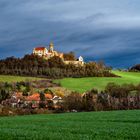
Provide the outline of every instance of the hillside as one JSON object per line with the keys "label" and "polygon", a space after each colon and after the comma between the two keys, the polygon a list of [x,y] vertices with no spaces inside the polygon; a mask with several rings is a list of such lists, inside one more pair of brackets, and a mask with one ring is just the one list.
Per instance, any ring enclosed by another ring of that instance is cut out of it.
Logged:
{"label": "hillside", "polygon": [[68,63],[61,58],[57,56],[54,56],[48,59],[46,59],[37,55],[31,54],[33,55],[26,55],[22,58],[20,58],[10,57],[3,60],[0,60],[0,74],[3,75],[9,75],[28,76],[32,76],[36,77],[38,76],[45,77],[53,79],[54,78],[76,77],[114,77],[115,75],[111,73],[110,72],[108,68],[103,63],[99,62],[98,63],[94,62],[90,62],[80,65],[82,64],[76,64],[71,61]]}
{"label": "hillside", "polygon": [[[121,76],[122,77],[96,77],[78,78],[66,78],[59,80],[55,80],[55,82],[60,82],[62,86],[68,88],[68,89],[77,91],[81,92],[81,93],[86,91],[92,89],[93,87],[99,89],[97,90],[101,90],[104,89],[107,84],[107,83],[112,82],[119,84],[131,83],[135,84],[139,84],[140,82],[140,73],[132,72],[125,72],[113,71],[114,74]],[[0,75],[0,82],[17,82],[29,80],[40,80],[41,78],[30,77],[16,76],[4,75]]]}
{"label": "hillside", "polygon": [[128,140],[126,139],[132,140],[133,139],[138,140],[140,137],[140,111],[133,110],[135,111],[123,111],[101,112],[79,113],[56,114],[50,115],[36,115],[24,116],[8,117],[4,117],[0,118],[0,139],[3,140],[7,140],[5,139],[12,140],[19,139],[28,140],[32,139],[37,140],[51,139],[52,140],[85,140],[94,139],[98,140],[109,139],[114,140],[123,139]]}
{"label": "hillside", "polygon": [[29,81],[40,80],[43,78],[30,77],[27,77],[23,76],[25,77],[21,76],[17,76],[5,75],[0,75],[0,82],[17,82],[29,80]]}
{"label": "hillside", "polygon": [[62,86],[74,91],[77,91],[82,93],[93,88],[95,88],[99,90],[103,90],[108,83],[113,82],[117,84],[124,84],[128,83],[139,84],[140,82],[140,73],[131,72],[127,72],[113,71],[113,73],[121,77],[96,77],[80,78],[65,78],[61,80],[57,80],[56,82],[60,82]]}

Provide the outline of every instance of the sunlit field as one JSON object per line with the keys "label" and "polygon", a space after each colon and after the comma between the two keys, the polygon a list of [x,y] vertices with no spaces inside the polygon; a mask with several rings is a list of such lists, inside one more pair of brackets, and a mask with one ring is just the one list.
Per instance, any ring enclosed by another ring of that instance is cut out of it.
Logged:
{"label": "sunlit field", "polygon": [[93,88],[95,88],[99,90],[104,90],[107,84],[111,82],[118,84],[127,84],[125,83],[139,84],[140,82],[140,73],[130,72],[126,72],[114,71],[112,72],[121,77],[114,77],[116,78],[112,77],[111,78],[109,77],[96,77],[80,78],[65,78],[60,80],[56,80],[56,82],[60,82],[62,86],[71,90],[80,92],[81,93],[82,93]]}

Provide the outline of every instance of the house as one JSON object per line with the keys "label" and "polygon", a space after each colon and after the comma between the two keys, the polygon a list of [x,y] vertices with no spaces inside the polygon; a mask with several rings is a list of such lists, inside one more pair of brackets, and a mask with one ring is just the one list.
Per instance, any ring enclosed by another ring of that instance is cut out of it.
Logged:
{"label": "house", "polygon": [[41,102],[47,105],[45,106],[48,107],[48,102],[51,102],[49,101],[53,102],[53,103],[58,101],[58,99],[54,99],[55,96],[53,97],[54,96],[48,93],[43,94],[45,95],[45,101],[41,101],[40,98],[40,94],[39,93],[35,93],[33,94],[29,96],[28,95],[25,101],[28,105],[29,104],[31,103],[32,104],[32,108],[38,108],[39,107],[39,103]]}
{"label": "house", "polygon": [[21,107],[21,104],[24,102],[22,102],[24,99],[22,95],[22,93],[18,92],[16,92],[11,96],[12,97],[5,100],[3,100],[1,104],[5,106],[9,106],[14,108],[17,107]]}
{"label": "house", "polygon": [[46,54],[47,52],[48,54],[48,50],[44,47],[40,46],[41,47],[34,48],[33,53],[34,54],[40,56],[45,56]]}
{"label": "house", "polygon": [[79,60],[73,61],[64,61],[65,64],[73,64],[77,66],[79,65],[82,66],[84,65],[84,60],[82,56],[81,56],[77,59]]}
{"label": "house", "polygon": [[54,96],[52,100],[55,106],[58,102],[59,103],[62,102],[62,98],[58,96]]}
{"label": "house", "polygon": [[39,106],[40,100],[41,102],[40,98],[40,94],[39,93],[35,93],[33,94],[29,96],[28,95],[25,101],[26,104],[31,104],[31,107],[34,108],[38,108]]}

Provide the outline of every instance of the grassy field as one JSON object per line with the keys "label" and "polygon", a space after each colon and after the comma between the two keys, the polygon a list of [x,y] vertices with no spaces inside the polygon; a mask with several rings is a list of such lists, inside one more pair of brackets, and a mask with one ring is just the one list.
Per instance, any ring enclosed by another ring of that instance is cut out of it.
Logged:
{"label": "grassy field", "polygon": [[121,79],[120,77],[116,78],[115,76],[115,78],[103,77],[97,77],[81,78],[65,78],[61,80],[57,80],[56,82],[60,82],[62,86],[67,88],[68,89],[82,93],[93,88],[95,88],[99,90],[103,90],[107,84],[107,83],[112,82],[116,83],[117,84],[123,84],[128,83],[139,84],[140,82],[140,73],[130,72],[125,72],[113,71],[113,73],[115,73],[117,75],[121,76]]}
{"label": "grassy field", "polygon": [[31,80],[31,81],[40,79],[42,78],[29,77],[15,76],[1,75],[0,76],[0,82],[18,82],[22,81]]}
{"label": "grassy field", "polygon": [[140,111],[139,111],[133,110],[135,111],[117,111],[105,112],[73,113],[60,114],[44,115],[31,115],[27,116],[5,117],[0,117],[0,140],[93,140],[91,139],[98,140],[109,140],[107,139],[114,140],[128,140],[126,139],[133,140],[139,140],[140,138]]}
{"label": "grassy field", "polygon": [[[54,81],[56,82],[60,82],[62,86],[67,88],[68,89],[82,93],[93,88],[95,88],[99,90],[103,90],[107,84],[107,83],[112,82],[119,84],[131,83],[135,84],[139,84],[140,82],[140,73],[128,72],[124,72],[114,71],[112,72],[116,74],[116,75],[122,76],[117,78],[102,77],[96,77],[80,78],[66,78],[59,80]],[[0,82],[16,82],[28,80],[37,80],[41,78],[28,77],[14,76],[13,76],[0,75]]]}

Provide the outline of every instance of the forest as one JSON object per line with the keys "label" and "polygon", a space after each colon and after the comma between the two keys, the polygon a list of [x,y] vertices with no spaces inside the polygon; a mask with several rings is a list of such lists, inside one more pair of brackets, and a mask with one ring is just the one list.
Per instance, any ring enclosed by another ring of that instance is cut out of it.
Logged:
{"label": "forest", "polygon": [[[9,75],[29,76],[40,77],[55,78],[74,77],[79,77],[77,78],[86,77],[115,77],[115,74],[113,74],[110,72],[110,68],[106,66],[105,65],[103,62],[89,62],[84,64],[84,66],[71,64],[65,64],[63,60],[60,58],[56,56],[53,57],[47,60],[41,57],[32,54],[30,55],[26,55],[22,58],[19,58],[11,57],[1,60],[0,61],[0,74]],[[71,58],[71,56],[65,55],[66,60],[69,58]]]}

